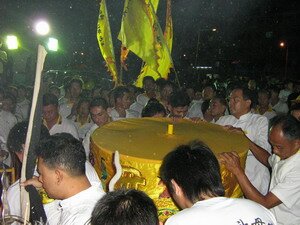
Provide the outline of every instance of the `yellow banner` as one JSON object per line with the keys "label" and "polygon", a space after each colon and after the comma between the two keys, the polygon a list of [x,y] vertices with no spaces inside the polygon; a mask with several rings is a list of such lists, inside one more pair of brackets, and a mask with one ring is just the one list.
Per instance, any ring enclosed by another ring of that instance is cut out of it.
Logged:
{"label": "yellow banner", "polygon": [[99,13],[97,28],[97,34],[98,44],[107,67],[112,76],[113,80],[117,82],[118,84],[118,77],[116,65],[115,61],[115,57],[110,27],[107,11],[106,4],[105,0],[101,0],[100,6]]}
{"label": "yellow banner", "polygon": [[[173,64],[171,56],[170,56],[172,48],[173,38],[173,26],[171,12],[171,0],[167,0],[166,22],[166,25],[163,37],[160,34],[161,42],[160,48],[158,51],[158,57],[159,55],[158,63],[158,67],[156,70],[147,64],[142,68],[141,73],[138,77],[138,78],[135,84],[139,87],[142,87],[142,81],[145,76],[152,76],[154,79],[161,78],[161,77],[167,79],[168,75],[170,72],[170,68],[172,68]],[[157,21],[157,18],[156,21],[158,25],[159,25]],[[157,8],[157,2],[156,4],[155,2],[156,6]]]}

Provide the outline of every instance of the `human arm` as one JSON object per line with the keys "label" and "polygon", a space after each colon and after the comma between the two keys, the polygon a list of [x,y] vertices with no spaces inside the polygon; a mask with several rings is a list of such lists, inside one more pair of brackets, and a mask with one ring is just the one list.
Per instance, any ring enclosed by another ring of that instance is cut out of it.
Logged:
{"label": "human arm", "polygon": [[34,176],[34,177],[25,181],[20,183],[20,185],[25,187],[29,185],[33,185],[34,187],[38,189],[42,188],[42,183],[39,181],[37,176]]}
{"label": "human arm", "polygon": [[230,172],[234,174],[243,192],[245,197],[262,205],[267,208],[271,208],[276,206],[282,203],[272,192],[270,192],[266,195],[265,196],[260,193],[251,183],[247,177],[243,169],[240,164],[239,156],[234,152],[227,152],[229,153],[224,153],[220,154],[220,160]]}

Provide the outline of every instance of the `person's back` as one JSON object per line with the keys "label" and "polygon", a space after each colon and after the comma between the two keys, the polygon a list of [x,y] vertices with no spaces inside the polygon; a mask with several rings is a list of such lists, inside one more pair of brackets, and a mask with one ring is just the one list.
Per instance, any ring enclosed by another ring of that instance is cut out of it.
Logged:
{"label": "person's back", "polygon": [[163,182],[166,186],[175,203],[183,210],[172,216],[166,221],[165,225],[197,225],[201,224],[218,225],[235,225],[258,224],[275,225],[277,224],[274,216],[269,210],[258,204],[249,200],[243,199],[232,199],[224,197],[225,191],[222,182],[219,163],[213,152],[203,143],[198,141],[185,145],[179,146],[173,151],[168,153],[163,160],[160,170],[160,176]]}
{"label": "person's back", "polygon": [[184,209],[167,220],[166,225],[182,225],[186,224],[191,225],[207,224],[212,225],[235,225],[256,224],[260,224],[273,225],[277,224],[274,215],[268,210],[264,207],[259,204],[249,200],[245,199],[238,199],[222,197],[215,197],[210,199],[196,202],[191,208]]}

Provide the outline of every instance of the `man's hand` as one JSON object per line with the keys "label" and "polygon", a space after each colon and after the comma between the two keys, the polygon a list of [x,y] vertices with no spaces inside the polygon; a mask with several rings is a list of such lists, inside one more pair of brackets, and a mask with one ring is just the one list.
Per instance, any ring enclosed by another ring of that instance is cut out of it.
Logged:
{"label": "man's hand", "polygon": [[240,160],[239,155],[235,152],[229,152],[225,153],[221,153],[219,156],[220,158],[220,162],[224,164],[227,169],[232,173],[237,176],[240,172],[243,172],[243,170],[240,164]]}
{"label": "man's hand", "polygon": [[31,179],[29,179],[25,181],[20,183],[21,186],[25,187],[29,185],[33,185],[34,187],[38,189],[42,188],[42,183],[37,179],[39,178],[35,176]]}

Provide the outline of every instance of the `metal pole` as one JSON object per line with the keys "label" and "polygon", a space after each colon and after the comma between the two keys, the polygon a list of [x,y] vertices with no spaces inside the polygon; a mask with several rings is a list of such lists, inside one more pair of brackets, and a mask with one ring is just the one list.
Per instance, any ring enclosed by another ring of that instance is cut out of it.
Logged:
{"label": "metal pole", "polygon": [[285,61],[285,79],[287,79],[287,72],[288,58],[288,44],[286,47]]}

